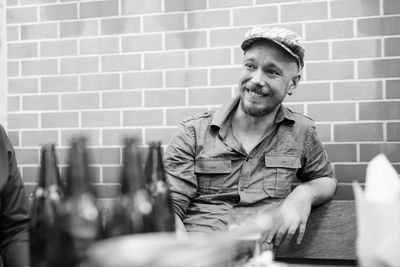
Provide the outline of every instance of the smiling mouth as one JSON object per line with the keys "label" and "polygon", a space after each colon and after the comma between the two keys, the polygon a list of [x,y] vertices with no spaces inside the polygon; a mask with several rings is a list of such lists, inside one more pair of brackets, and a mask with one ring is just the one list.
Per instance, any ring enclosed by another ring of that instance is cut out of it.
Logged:
{"label": "smiling mouth", "polygon": [[267,96],[263,94],[250,89],[246,88],[246,91],[251,95],[257,97],[264,97]]}

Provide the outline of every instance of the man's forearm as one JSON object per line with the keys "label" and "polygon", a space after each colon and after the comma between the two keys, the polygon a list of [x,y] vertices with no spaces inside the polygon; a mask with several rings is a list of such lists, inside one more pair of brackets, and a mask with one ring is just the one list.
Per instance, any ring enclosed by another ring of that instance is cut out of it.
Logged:
{"label": "man's forearm", "polygon": [[337,183],[335,179],[330,178],[326,177],[322,177],[317,179],[312,180],[299,185],[293,191],[288,197],[293,194],[305,194],[309,196],[312,205],[317,205],[322,203],[332,198],[335,193],[337,187]]}
{"label": "man's forearm", "polygon": [[178,215],[175,214],[175,223],[176,233],[179,238],[186,238],[187,236],[187,232],[185,227],[181,219]]}

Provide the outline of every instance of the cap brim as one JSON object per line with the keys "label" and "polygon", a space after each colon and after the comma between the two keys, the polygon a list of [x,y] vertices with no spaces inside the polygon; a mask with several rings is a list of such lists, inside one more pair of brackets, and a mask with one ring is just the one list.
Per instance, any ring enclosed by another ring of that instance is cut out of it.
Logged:
{"label": "cap brim", "polygon": [[256,41],[261,40],[268,40],[273,42],[281,47],[291,55],[294,57],[300,69],[302,68],[301,60],[300,60],[299,56],[294,53],[286,46],[280,42],[278,42],[275,40],[271,38],[261,37],[253,37],[255,38],[251,38],[244,41],[243,42],[241,46],[242,50],[245,51],[249,48],[250,45]]}

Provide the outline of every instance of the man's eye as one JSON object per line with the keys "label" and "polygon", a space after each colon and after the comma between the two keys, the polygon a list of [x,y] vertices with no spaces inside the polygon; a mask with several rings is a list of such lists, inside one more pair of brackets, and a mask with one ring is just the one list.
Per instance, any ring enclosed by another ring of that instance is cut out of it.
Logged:
{"label": "man's eye", "polygon": [[246,69],[252,70],[256,68],[254,64],[249,63],[245,63],[244,66]]}
{"label": "man's eye", "polygon": [[271,75],[278,76],[281,74],[276,71],[272,70],[268,70],[267,73],[267,74]]}

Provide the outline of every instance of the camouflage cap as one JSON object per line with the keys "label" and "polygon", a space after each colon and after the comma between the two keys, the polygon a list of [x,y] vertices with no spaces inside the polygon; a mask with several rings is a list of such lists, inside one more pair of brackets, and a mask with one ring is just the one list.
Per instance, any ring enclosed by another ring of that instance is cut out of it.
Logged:
{"label": "camouflage cap", "polygon": [[280,46],[292,55],[296,60],[300,69],[304,68],[304,60],[305,48],[301,37],[292,31],[285,28],[279,27],[255,27],[245,33],[243,42],[241,47],[245,52],[253,42],[257,40],[264,39],[270,40],[274,42]]}

